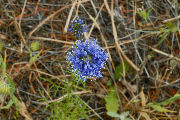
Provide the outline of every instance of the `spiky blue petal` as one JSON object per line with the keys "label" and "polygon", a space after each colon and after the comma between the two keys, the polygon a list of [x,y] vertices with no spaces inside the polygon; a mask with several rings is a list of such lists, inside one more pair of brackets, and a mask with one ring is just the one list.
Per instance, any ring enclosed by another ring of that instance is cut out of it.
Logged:
{"label": "spiky blue petal", "polygon": [[71,64],[72,70],[73,72],[78,71],[78,74],[76,75],[79,75],[81,79],[85,80],[86,78],[86,76],[93,77],[102,77],[102,75],[100,71],[103,68],[105,68],[105,63],[108,59],[108,55],[106,51],[101,49],[99,45],[95,42],[97,42],[97,40],[93,38],[89,38],[91,39],[88,39],[84,42],[80,41],[82,40],[77,40],[75,44],[72,48],[72,51],[68,53],[67,58],[67,62],[70,62]]}
{"label": "spiky blue petal", "polygon": [[87,27],[88,26],[84,25],[84,21],[80,19],[79,18],[78,16],[77,18],[73,19],[75,20],[71,22],[73,23],[71,23],[69,29],[68,27],[68,31],[71,31],[75,36],[79,38],[80,37],[82,36],[83,32],[86,32],[87,31]]}

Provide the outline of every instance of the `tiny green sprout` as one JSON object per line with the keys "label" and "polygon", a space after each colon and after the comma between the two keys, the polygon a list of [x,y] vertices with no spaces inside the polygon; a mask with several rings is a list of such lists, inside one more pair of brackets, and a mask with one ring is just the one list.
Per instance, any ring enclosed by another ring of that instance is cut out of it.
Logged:
{"label": "tiny green sprout", "polygon": [[152,60],[150,59],[153,57],[152,53],[150,54],[148,54],[147,57],[148,60]]}
{"label": "tiny green sprout", "polygon": [[157,47],[162,44],[165,39],[167,38],[170,33],[174,33],[178,31],[178,28],[175,26],[176,25],[170,22],[167,22],[166,24],[166,28],[162,28],[158,29],[163,33],[160,35],[160,39],[156,45],[156,47]]}
{"label": "tiny green sprout", "polygon": [[152,9],[149,9],[147,12],[144,10],[140,12],[138,12],[139,15],[147,22],[148,22],[150,11],[151,13]]}
{"label": "tiny green sprout", "polygon": [[31,44],[31,48],[34,52],[35,51],[39,50],[40,44],[38,41],[34,41],[36,42],[32,42]]}
{"label": "tiny green sprout", "polygon": [[170,65],[173,69],[177,64],[177,61],[173,59],[171,60],[170,61]]}
{"label": "tiny green sprout", "polygon": [[0,94],[5,95],[9,95],[10,93],[10,85],[8,84],[4,81],[0,81]]}
{"label": "tiny green sprout", "polygon": [[3,49],[3,45],[4,47],[3,42],[0,38],[0,53]]}
{"label": "tiny green sprout", "polygon": [[178,29],[176,26],[174,26],[176,25],[170,22],[167,22],[166,25],[168,28],[169,32],[174,33],[179,30]]}

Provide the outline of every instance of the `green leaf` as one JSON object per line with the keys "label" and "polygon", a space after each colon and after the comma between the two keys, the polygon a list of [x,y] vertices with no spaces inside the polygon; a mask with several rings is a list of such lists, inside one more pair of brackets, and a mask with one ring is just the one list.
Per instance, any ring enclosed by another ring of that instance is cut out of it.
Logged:
{"label": "green leaf", "polygon": [[119,114],[115,112],[107,112],[108,115],[112,117],[120,118],[120,120],[131,120],[131,119],[126,117],[129,115],[129,111],[125,112],[124,112],[120,114]]}
{"label": "green leaf", "polygon": [[165,39],[166,39],[169,34],[168,30],[167,32],[165,32],[161,35],[160,36],[161,39],[160,39],[156,45],[157,48],[160,44],[162,44]]}
{"label": "green leaf", "polygon": [[172,97],[162,102],[156,104],[161,105],[165,105],[165,106],[169,104],[171,102],[177,100],[175,99],[180,99],[180,94],[178,94],[180,93],[176,94]]}
{"label": "green leaf", "polygon": [[119,114],[116,112],[107,112],[107,116],[108,115],[112,117],[119,117]]}
{"label": "green leaf", "polygon": [[149,14],[151,13],[152,9],[152,8],[148,10],[147,15],[149,19]]}
{"label": "green leaf", "polygon": [[13,104],[15,102],[11,99],[6,106],[0,107],[3,109],[9,109]]}
{"label": "green leaf", "polygon": [[160,28],[160,31],[164,33],[160,35],[160,39],[161,38],[156,45],[157,48],[160,44],[162,44],[162,42],[166,39],[170,32],[171,33],[178,31],[178,28],[175,26],[176,25],[170,22],[167,22],[166,24],[167,28]]}
{"label": "green leaf", "polygon": [[15,104],[16,109],[19,110],[20,108],[20,104],[18,103],[20,103],[18,99],[13,95],[14,96],[10,99],[12,99],[14,104]]}
{"label": "green leaf", "polygon": [[167,32],[167,29],[165,28],[160,28],[159,30],[162,32]]}
{"label": "green leaf", "polygon": [[178,31],[178,28],[175,26],[176,25],[170,22],[167,22],[166,25],[168,28],[170,32],[174,32]]}
{"label": "green leaf", "polygon": [[123,119],[124,119],[129,115],[129,111],[125,112],[124,112],[119,115],[120,118]]}
{"label": "green leaf", "polygon": [[107,86],[112,86],[112,82],[114,82],[112,80],[108,80],[106,83]]}
{"label": "green leaf", "polygon": [[172,111],[162,107],[159,105],[152,103],[150,103],[146,106],[152,107],[155,111],[162,112],[174,112],[176,111]]}
{"label": "green leaf", "polygon": [[12,97],[15,91],[15,86],[13,81],[8,74],[6,74],[8,81],[10,85],[10,96]]}
{"label": "green leaf", "polygon": [[108,112],[117,112],[118,111],[118,107],[119,107],[117,95],[115,91],[116,90],[108,92],[108,94],[105,98],[106,104],[106,108]]}
{"label": "green leaf", "polygon": [[5,54],[4,61],[2,55],[0,53],[0,63],[2,74],[1,78],[2,77],[3,80],[6,75],[6,52]]}
{"label": "green leaf", "polygon": [[40,55],[41,51],[37,54],[38,55],[32,56],[30,53],[30,61],[29,61],[31,64],[35,62]]}
{"label": "green leaf", "polygon": [[161,105],[167,106],[165,105],[167,105],[171,102],[177,99],[180,99],[180,94],[178,93],[176,94],[172,97],[162,102],[158,103],[149,103],[148,102],[147,107],[151,107],[155,110],[161,112],[174,112],[176,111],[172,111],[162,107]]}
{"label": "green leaf", "polygon": [[[123,64],[122,63],[117,66],[114,74],[115,80],[117,80],[122,76],[123,70]],[[129,65],[127,61],[124,61],[125,69],[125,73],[128,71],[129,67]]]}
{"label": "green leaf", "polygon": [[147,23],[147,14],[145,10],[142,11],[138,13]]}

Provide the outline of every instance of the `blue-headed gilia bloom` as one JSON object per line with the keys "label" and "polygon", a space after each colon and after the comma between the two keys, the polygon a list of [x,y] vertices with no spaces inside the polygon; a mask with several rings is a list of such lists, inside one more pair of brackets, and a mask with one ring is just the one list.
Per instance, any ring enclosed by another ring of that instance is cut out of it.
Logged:
{"label": "blue-headed gilia bloom", "polygon": [[87,26],[84,25],[84,21],[80,19],[79,18],[78,16],[77,19],[76,17],[74,21],[72,21],[71,25],[70,23],[70,28],[69,26],[68,31],[71,31],[75,36],[79,38],[82,34],[82,33],[87,31]]}
{"label": "blue-headed gilia bloom", "polygon": [[82,40],[77,40],[75,44],[72,48],[72,52],[69,52],[67,56],[67,62],[70,62],[71,64],[72,70],[73,72],[77,72],[77,74],[82,80],[86,80],[86,78],[87,76],[92,77],[102,77],[101,71],[100,73],[101,68],[105,68],[105,63],[108,59],[108,55],[106,51],[101,49],[99,45],[95,42],[97,42],[97,40],[93,38],[89,38],[91,39],[88,39],[84,42],[80,41]]}

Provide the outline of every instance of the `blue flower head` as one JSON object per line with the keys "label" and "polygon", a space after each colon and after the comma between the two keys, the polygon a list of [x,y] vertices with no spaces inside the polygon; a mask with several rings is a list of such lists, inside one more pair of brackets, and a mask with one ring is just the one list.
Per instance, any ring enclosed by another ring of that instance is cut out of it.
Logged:
{"label": "blue flower head", "polygon": [[99,45],[95,42],[97,42],[97,40],[93,38],[89,38],[91,39],[88,39],[84,42],[80,41],[82,40],[77,40],[75,44],[72,48],[72,51],[68,53],[67,58],[67,62],[71,63],[72,70],[73,72],[77,72],[77,74],[80,78],[81,79],[85,81],[87,76],[92,77],[102,77],[101,71],[100,73],[101,68],[105,68],[105,63],[108,59],[108,55],[106,51],[101,49]]}
{"label": "blue flower head", "polygon": [[83,33],[84,32],[88,31],[87,30],[87,26],[84,25],[84,21],[80,19],[79,18],[78,16],[77,19],[76,17],[74,21],[72,21],[71,25],[70,23],[70,28],[69,26],[68,31],[71,31],[75,36],[79,38]]}

